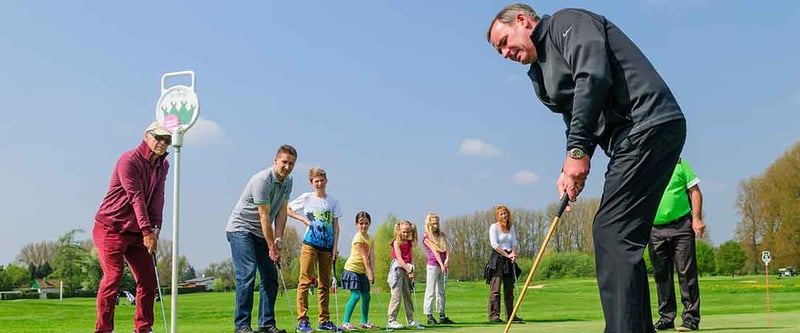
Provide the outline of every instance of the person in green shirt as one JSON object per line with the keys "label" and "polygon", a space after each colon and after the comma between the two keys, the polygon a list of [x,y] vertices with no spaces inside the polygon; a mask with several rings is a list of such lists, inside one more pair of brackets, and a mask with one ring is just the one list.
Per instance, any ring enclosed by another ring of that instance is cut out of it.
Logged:
{"label": "person in green shirt", "polygon": [[660,202],[651,232],[649,251],[658,293],[658,311],[660,318],[654,325],[657,330],[674,329],[677,309],[673,278],[673,270],[678,273],[681,297],[684,308],[682,315],[682,323],[677,331],[695,331],[699,329],[700,307],[695,240],[703,235],[705,227],[702,217],[702,194],[699,187],[699,180],[686,160],[681,158],[678,162]]}

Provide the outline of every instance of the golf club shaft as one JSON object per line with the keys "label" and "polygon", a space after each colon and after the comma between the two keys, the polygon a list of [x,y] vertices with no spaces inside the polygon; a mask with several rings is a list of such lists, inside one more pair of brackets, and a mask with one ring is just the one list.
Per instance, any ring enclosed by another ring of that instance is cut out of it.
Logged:
{"label": "golf club shaft", "polygon": [[549,242],[557,226],[561,216],[569,203],[569,198],[565,193],[558,210],[556,214],[545,238],[541,245],[532,267],[527,278],[523,288],[519,296],[511,314],[507,322],[503,333],[508,333],[513,320],[516,316],[516,314],[523,300],[533,276],[541,260]]}
{"label": "golf club shaft", "polygon": [[332,288],[334,296],[336,313],[336,317],[337,323],[340,323],[339,312],[338,293],[338,289],[336,275],[336,259],[333,260],[332,271],[333,278],[332,281]]}
{"label": "golf club shaft", "polygon": [[282,272],[282,268],[279,262],[278,264],[276,264],[279,276],[281,280],[283,286],[284,292],[285,297],[287,301],[287,307],[293,320],[295,320],[296,319],[291,308],[291,303],[288,295],[288,291],[286,285],[285,279]]}
{"label": "golf club shaft", "polygon": [[154,267],[157,283],[157,287],[159,299],[159,303],[161,304],[162,315],[164,323],[165,329],[165,333],[169,333],[165,309],[163,301],[163,295],[161,290],[161,286],[160,279],[157,267],[157,262],[156,255],[154,252],[152,256],[153,257]]}

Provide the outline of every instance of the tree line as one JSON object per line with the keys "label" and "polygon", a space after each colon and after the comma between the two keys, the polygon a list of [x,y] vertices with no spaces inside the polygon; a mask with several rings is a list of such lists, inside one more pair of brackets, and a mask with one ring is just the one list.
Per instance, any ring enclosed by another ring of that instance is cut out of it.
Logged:
{"label": "tree line", "polygon": [[[700,274],[732,275],[763,272],[761,251],[771,251],[773,267],[800,266],[800,176],[800,141],[770,165],[763,173],[740,182],[735,205],[741,216],[736,229],[736,239],[727,241],[716,247],[710,243],[708,228],[704,238],[697,241],[697,255]],[[85,231],[76,229],[69,231],[55,241],[44,241],[27,244],[20,250],[15,263],[0,267],[0,291],[30,286],[33,279],[49,278],[62,280],[67,293],[96,292],[102,272],[91,240],[78,240],[77,235]],[[592,220],[599,204],[599,198],[586,198],[573,203],[571,212],[564,214],[551,240],[537,278],[561,277],[567,275],[591,275],[594,271],[584,266],[593,264]],[[449,278],[463,280],[479,280],[483,278],[484,266],[491,252],[487,231],[494,220],[494,206],[468,215],[449,217],[442,220],[442,229],[447,234],[451,253]],[[528,270],[547,232],[557,207],[555,201],[541,210],[517,208],[511,210],[519,244],[520,264],[524,271]],[[371,231],[375,241],[376,259],[375,274],[378,288],[383,285],[391,261],[389,245],[393,237],[393,225],[401,219],[390,214],[385,220],[373,224]],[[179,282],[201,275],[216,278],[215,290],[232,290],[235,283],[233,265],[230,259],[210,265],[198,274],[186,256],[179,256]],[[298,257],[301,244],[299,233],[293,226],[287,226],[283,239],[283,262],[282,271],[288,287],[296,286],[299,269]],[[161,240],[157,254],[157,266],[163,283],[171,278],[171,241]],[[426,258],[420,243],[414,250],[414,262],[423,268]],[[126,267],[122,288],[133,289],[133,278]],[[411,219],[416,224],[420,237],[424,231],[424,221]],[[346,258],[341,256],[337,265],[337,274],[341,274]],[[340,235],[341,244],[349,244],[352,235]],[[424,279],[425,274],[418,274],[418,279]],[[645,261],[650,262],[645,251]]]}

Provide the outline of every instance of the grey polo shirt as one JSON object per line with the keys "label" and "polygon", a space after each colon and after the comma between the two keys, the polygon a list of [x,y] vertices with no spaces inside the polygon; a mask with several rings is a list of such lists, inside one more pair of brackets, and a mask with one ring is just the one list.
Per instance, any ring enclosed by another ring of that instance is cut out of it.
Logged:
{"label": "grey polo shirt", "polygon": [[243,191],[232,212],[226,227],[227,232],[245,231],[252,233],[260,238],[264,238],[261,228],[260,218],[257,205],[269,205],[270,209],[269,220],[274,226],[276,217],[284,202],[288,202],[291,192],[293,181],[291,176],[286,177],[283,181],[279,181],[271,168],[260,171],[250,178]]}

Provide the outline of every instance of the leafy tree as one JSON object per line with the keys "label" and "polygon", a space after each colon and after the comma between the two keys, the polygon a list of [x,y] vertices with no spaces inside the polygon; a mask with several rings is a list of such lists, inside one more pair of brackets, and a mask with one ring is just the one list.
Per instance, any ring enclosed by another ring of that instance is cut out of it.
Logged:
{"label": "leafy tree", "polygon": [[203,276],[208,277],[214,277],[215,281],[213,287],[214,291],[227,291],[235,289],[235,273],[233,264],[230,258],[220,263],[211,263],[202,273]]}
{"label": "leafy tree", "polygon": [[725,275],[730,274],[732,277],[743,268],[747,258],[739,243],[733,240],[730,240],[720,245],[720,246],[716,253],[716,260],[718,271],[721,274]]}
{"label": "leafy tree", "polygon": [[4,267],[0,264],[0,291],[7,291],[12,289],[11,282],[10,278]]}
{"label": "leafy tree", "polygon": [[44,262],[42,265],[38,266],[36,270],[35,277],[33,278],[43,278],[53,273],[53,269],[50,264],[49,262]]}
{"label": "leafy tree", "polygon": [[75,239],[75,235],[83,230],[78,229],[74,229],[59,238],[55,256],[53,259],[55,270],[49,277],[62,280],[66,291],[69,294],[73,293],[79,289],[83,281],[86,277],[84,266],[86,259],[90,252],[81,242]]}
{"label": "leafy tree", "polygon": [[698,275],[703,276],[706,274],[713,274],[716,270],[716,262],[714,250],[712,246],[707,242],[703,240],[697,240],[696,243],[696,251],[695,251],[697,263]]}

